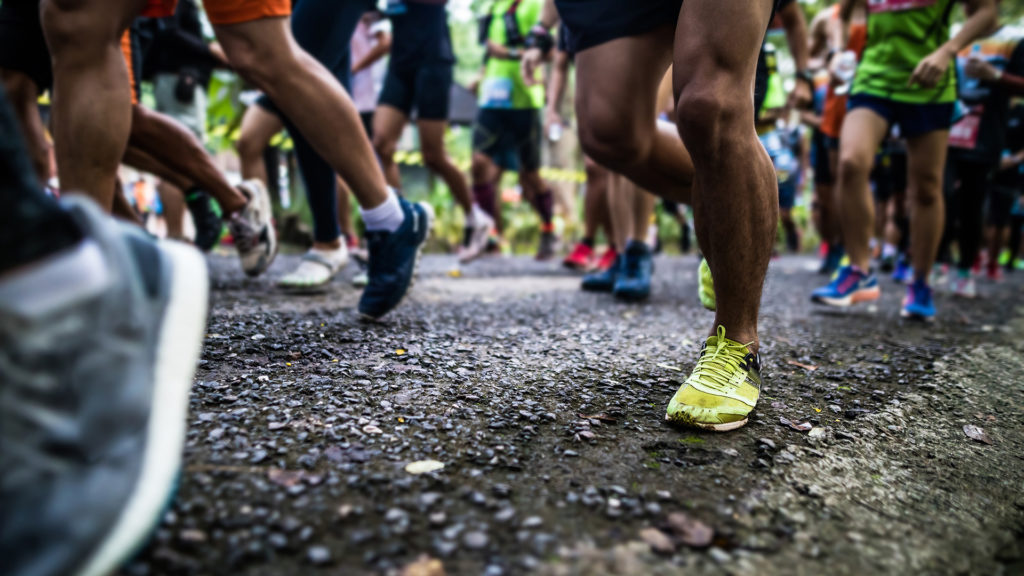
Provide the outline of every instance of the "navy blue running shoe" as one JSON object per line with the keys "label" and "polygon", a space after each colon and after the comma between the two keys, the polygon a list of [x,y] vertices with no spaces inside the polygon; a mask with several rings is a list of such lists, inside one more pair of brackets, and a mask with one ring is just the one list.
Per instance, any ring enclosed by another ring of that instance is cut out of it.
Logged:
{"label": "navy blue running shoe", "polygon": [[420,252],[428,237],[433,219],[433,210],[425,203],[413,204],[400,197],[399,202],[405,218],[401,226],[395,232],[377,231],[367,231],[366,236],[369,254],[368,269],[368,281],[358,305],[358,311],[364,317],[375,320],[379,319],[399,305],[411,286]]}
{"label": "navy blue running shoe", "polygon": [[627,246],[622,257],[621,271],[613,286],[613,295],[620,299],[630,301],[640,301],[649,297],[651,289],[651,277],[653,270],[653,255],[651,250],[644,242],[632,241]]}

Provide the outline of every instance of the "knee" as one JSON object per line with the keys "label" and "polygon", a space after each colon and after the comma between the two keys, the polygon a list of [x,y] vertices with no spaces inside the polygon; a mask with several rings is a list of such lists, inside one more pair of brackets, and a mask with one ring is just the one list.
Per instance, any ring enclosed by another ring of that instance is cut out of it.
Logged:
{"label": "knee", "polygon": [[591,162],[596,163],[614,170],[620,170],[636,164],[641,160],[651,144],[651,136],[645,128],[647,124],[639,122],[628,114],[616,113],[610,110],[596,112],[585,109],[584,117],[580,119],[579,126],[580,143],[585,153],[592,158]]}
{"label": "knee", "polygon": [[427,168],[435,172],[442,168],[447,162],[447,158],[443,150],[432,147],[426,147],[422,149],[423,161]]}
{"label": "knee", "polygon": [[[376,153],[382,162],[391,163],[397,148],[397,144],[394,140],[379,133],[375,133],[372,143]],[[424,153],[424,161],[427,162],[427,155]]]}
{"label": "knee", "polygon": [[848,179],[865,175],[869,173],[872,167],[873,158],[872,160],[870,153],[866,155],[861,153],[860,150],[844,150],[840,153],[838,161],[838,173],[841,179]]}
{"label": "knee", "polygon": [[914,205],[920,208],[928,208],[936,205],[943,199],[941,181],[941,177],[937,175],[925,175],[918,178],[916,182],[911,186],[912,191],[911,198]]}
{"label": "knee", "polygon": [[236,144],[236,148],[239,156],[243,161],[247,159],[253,159],[262,155],[264,150],[269,142],[263,141],[251,132],[244,130],[243,129]]}
{"label": "knee", "polygon": [[752,116],[753,100],[744,90],[724,89],[712,81],[692,81],[684,87],[676,102],[677,127],[684,143],[699,143],[687,147],[694,152],[705,150],[712,153],[717,150],[721,141],[727,136],[740,134],[747,135],[746,131],[729,130],[729,126],[742,122],[746,125],[752,124],[752,118],[747,121],[746,116]]}

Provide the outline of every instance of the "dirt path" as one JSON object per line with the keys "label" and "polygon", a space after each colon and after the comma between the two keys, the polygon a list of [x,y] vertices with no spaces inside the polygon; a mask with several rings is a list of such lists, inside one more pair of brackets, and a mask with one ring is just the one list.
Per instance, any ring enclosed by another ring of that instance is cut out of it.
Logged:
{"label": "dirt path", "polygon": [[[902,323],[897,316],[901,291],[888,284],[878,309],[826,314],[809,306],[806,294],[821,281],[806,258],[773,263],[762,323],[765,389],[749,426],[728,435],[697,434],[664,425],[664,405],[689,370],[712,315],[696,307],[694,258],[658,259],[654,297],[645,305],[629,306],[577,290],[578,280],[551,266],[520,260],[483,261],[451,277],[452,258],[431,257],[410,300],[384,325],[364,325],[354,318],[357,293],[340,280],[324,295],[300,297],[275,293],[269,283],[291,262],[276,263],[268,279],[245,281],[229,259],[214,258],[214,311],[193,399],[186,463],[178,498],[154,541],[127,574],[391,574],[424,553],[442,560],[448,574],[667,574],[684,573],[793,574],[1011,574],[1024,572],[1024,408],[1021,279],[986,288],[989,298],[968,303],[939,298],[941,319],[932,326]],[[422,475],[408,474],[407,463],[439,460],[445,469]],[[965,436],[964,425],[980,426],[991,445]],[[782,421],[811,426],[800,432]]]}

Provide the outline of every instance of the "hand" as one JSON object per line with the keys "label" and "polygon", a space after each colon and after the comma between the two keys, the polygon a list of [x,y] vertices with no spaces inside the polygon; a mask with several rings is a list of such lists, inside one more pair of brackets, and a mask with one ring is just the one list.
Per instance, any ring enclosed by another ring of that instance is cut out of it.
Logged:
{"label": "hand", "polygon": [[787,108],[801,110],[808,108],[812,102],[813,96],[810,84],[802,79],[797,79],[793,89],[787,100]]}
{"label": "hand", "polygon": [[930,88],[936,86],[946,72],[954,55],[949,49],[943,46],[928,56],[919,63],[912,74],[908,82],[908,86],[915,84],[925,88]]}
{"label": "hand", "polygon": [[521,60],[521,74],[526,85],[531,86],[538,84],[539,82],[536,78],[536,71],[544,61],[544,53],[538,48],[531,48],[523,52]]}
{"label": "hand", "polygon": [[471,81],[465,86],[468,91],[475,95],[479,95],[479,87],[482,78],[478,77]]}
{"label": "hand", "polygon": [[997,80],[999,76],[999,71],[987,61],[979,57],[971,56],[968,60],[965,68],[965,72],[968,77],[975,78],[989,82]]}
{"label": "hand", "polygon": [[208,46],[212,56],[224,67],[228,68],[232,67],[221,45],[217,42],[213,42]]}

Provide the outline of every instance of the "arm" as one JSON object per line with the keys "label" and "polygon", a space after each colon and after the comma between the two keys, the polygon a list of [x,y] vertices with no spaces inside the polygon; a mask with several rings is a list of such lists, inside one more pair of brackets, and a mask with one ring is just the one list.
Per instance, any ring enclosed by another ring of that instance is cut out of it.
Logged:
{"label": "arm", "polygon": [[788,99],[788,106],[794,108],[805,108],[811,101],[813,90],[813,83],[808,66],[808,49],[807,28],[803,12],[798,3],[794,1],[786,5],[779,13],[783,23],[789,48],[794,59],[797,71],[797,79],[793,90]]}
{"label": "arm", "polygon": [[855,9],[864,5],[865,0],[841,0],[840,5],[839,20],[839,24],[834,33],[838,36],[834,39],[837,50],[845,50],[849,43],[850,33],[850,26]]}
{"label": "arm", "polygon": [[567,53],[559,51],[554,55],[552,68],[549,81],[548,94],[548,100],[546,111],[545,127],[548,128],[553,124],[558,123],[563,123],[561,113],[567,81],[567,77],[569,66],[569,57]]}
{"label": "arm", "polygon": [[957,34],[918,64],[908,83],[928,87],[935,86],[945,73],[956,54],[975,40],[991,32],[998,23],[998,12],[996,7],[995,0],[966,0],[967,19]]}
{"label": "arm", "polygon": [[529,48],[523,53],[521,61],[521,73],[527,85],[532,85],[536,83],[535,72],[550,51],[553,41],[551,37],[550,30],[558,24],[560,20],[554,0],[545,0],[540,19],[530,32],[528,42]]}
{"label": "arm", "polygon": [[376,33],[377,43],[357,62],[353,64],[352,71],[353,74],[357,73],[368,68],[389,53],[391,45],[391,35],[382,30]]}
{"label": "arm", "polygon": [[809,27],[808,52],[808,66],[815,69],[819,69],[824,67],[827,56],[831,47],[829,35],[829,29],[828,25],[830,17],[830,10],[823,8],[815,17],[812,21]]}

